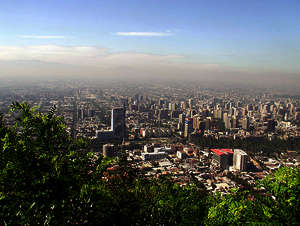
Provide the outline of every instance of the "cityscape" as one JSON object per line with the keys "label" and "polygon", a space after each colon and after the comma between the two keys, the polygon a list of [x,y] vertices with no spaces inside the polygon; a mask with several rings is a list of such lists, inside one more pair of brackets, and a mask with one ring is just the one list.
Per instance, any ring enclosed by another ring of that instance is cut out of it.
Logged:
{"label": "cityscape", "polygon": [[[133,163],[142,173],[150,177],[156,177],[160,175],[171,175],[174,180],[183,186],[192,183],[196,180],[204,184],[209,191],[227,193],[233,188],[249,186],[255,186],[255,180],[262,179],[281,166],[299,167],[300,156],[299,152],[300,148],[300,100],[299,96],[291,96],[273,91],[266,92],[258,89],[239,89],[201,88],[201,85],[184,83],[163,83],[159,84],[148,82],[144,84],[121,84],[112,81],[98,86],[79,81],[75,84],[64,82],[54,82],[50,85],[45,83],[26,88],[16,87],[1,95],[0,101],[5,123],[13,125],[15,120],[8,112],[10,105],[13,101],[27,101],[32,107],[36,106],[39,112],[46,113],[56,105],[56,114],[63,117],[68,132],[74,139],[85,138],[90,140],[90,147],[97,156],[118,157],[123,150],[127,153],[129,161]],[[265,143],[265,146],[260,146],[256,143]]]}
{"label": "cityscape", "polygon": [[162,0],[69,0],[10,0],[1,2],[0,13],[0,225],[193,225],[300,225],[300,0],[263,0],[242,1],[236,0]]}

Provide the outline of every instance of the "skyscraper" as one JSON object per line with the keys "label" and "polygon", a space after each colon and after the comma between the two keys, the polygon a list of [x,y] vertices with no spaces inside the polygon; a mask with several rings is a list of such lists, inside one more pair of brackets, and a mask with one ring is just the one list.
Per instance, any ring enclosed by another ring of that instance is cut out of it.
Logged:
{"label": "skyscraper", "polygon": [[179,123],[183,124],[185,121],[185,115],[183,114],[179,114]]}
{"label": "skyscraper", "polygon": [[188,101],[189,106],[190,110],[193,106],[193,99],[191,97]]}
{"label": "skyscraper", "polygon": [[186,118],[185,123],[184,137],[187,137],[185,138],[189,137],[193,130],[193,119],[191,118]]}
{"label": "skyscraper", "polygon": [[249,118],[248,117],[244,117],[242,120],[242,128],[246,130],[250,129],[249,128]]}
{"label": "skyscraper", "polygon": [[243,150],[239,149],[235,149],[234,151],[233,160],[233,165],[234,169],[240,170],[241,171],[245,171],[247,168],[247,161],[248,157],[247,152],[246,154]]}
{"label": "skyscraper", "polygon": [[125,138],[125,109],[123,108],[113,108],[111,114],[111,129],[113,133],[116,138]]}

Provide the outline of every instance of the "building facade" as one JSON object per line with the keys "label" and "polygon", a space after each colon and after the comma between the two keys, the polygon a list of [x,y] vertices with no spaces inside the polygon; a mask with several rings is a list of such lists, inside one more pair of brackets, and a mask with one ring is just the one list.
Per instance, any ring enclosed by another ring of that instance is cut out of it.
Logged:
{"label": "building facade", "polygon": [[113,133],[115,138],[119,138],[124,139],[125,137],[125,109],[123,108],[113,108],[111,114],[111,129]]}
{"label": "building facade", "polygon": [[235,149],[234,152],[233,161],[233,165],[234,169],[242,171],[248,170],[247,169],[248,155],[243,150],[239,149]]}

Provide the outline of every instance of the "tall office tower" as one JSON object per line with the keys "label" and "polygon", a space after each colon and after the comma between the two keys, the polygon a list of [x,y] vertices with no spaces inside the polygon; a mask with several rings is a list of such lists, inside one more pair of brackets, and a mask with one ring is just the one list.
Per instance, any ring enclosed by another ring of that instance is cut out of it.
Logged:
{"label": "tall office tower", "polygon": [[189,108],[192,108],[193,106],[193,99],[191,98],[188,100]]}
{"label": "tall office tower", "polygon": [[192,118],[186,118],[185,123],[184,137],[187,137],[185,138],[189,137],[193,130],[193,122]]}
{"label": "tall office tower", "polygon": [[198,115],[194,115],[196,116],[193,116],[193,129],[200,129],[200,117]]}
{"label": "tall office tower", "polygon": [[232,117],[231,118],[231,124],[232,128],[237,128],[238,126],[238,121],[236,117],[234,116]]}
{"label": "tall office tower", "polygon": [[233,165],[234,169],[240,170],[241,171],[245,171],[247,168],[247,163],[248,157],[247,153],[240,149],[236,149],[234,150],[233,161]]}
{"label": "tall office tower", "polygon": [[125,138],[125,109],[123,108],[113,108],[111,114],[111,129],[115,137],[120,138]]}
{"label": "tall office tower", "polygon": [[172,103],[172,111],[175,111],[177,108],[177,104],[176,103]]}
{"label": "tall office tower", "polygon": [[179,114],[179,123],[183,124],[185,121],[185,115],[183,114]]}
{"label": "tall office tower", "polygon": [[181,101],[180,105],[181,109],[185,110],[186,108],[186,103],[183,101]]}
{"label": "tall office tower", "polygon": [[229,113],[225,112],[223,114],[223,122],[226,123],[226,121],[228,118],[228,114]]}
{"label": "tall office tower", "polygon": [[218,119],[222,119],[223,117],[223,112],[220,108],[217,112],[217,117]]}
{"label": "tall office tower", "polygon": [[219,110],[215,109],[213,111],[213,117],[216,118],[218,117],[218,111]]}
{"label": "tall office tower", "polygon": [[175,111],[176,109],[176,103],[169,103],[169,110],[171,111]]}
{"label": "tall office tower", "polygon": [[249,128],[249,118],[246,117],[242,119],[242,128],[246,130],[250,129]]}
{"label": "tall office tower", "polygon": [[177,130],[182,131],[184,131],[184,124],[179,122],[177,125]]}
{"label": "tall office tower", "polygon": [[224,113],[223,116],[223,121],[225,125],[225,128],[228,129],[232,128],[232,118],[230,115],[229,117],[227,113]]}

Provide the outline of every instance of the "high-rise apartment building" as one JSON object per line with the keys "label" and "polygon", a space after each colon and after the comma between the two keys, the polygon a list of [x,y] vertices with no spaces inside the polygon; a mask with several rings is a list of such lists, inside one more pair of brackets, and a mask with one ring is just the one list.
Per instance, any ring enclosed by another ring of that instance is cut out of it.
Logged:
{"label": "high-rise apartment building", "polygon": [[242,119],[242,128],[246,130],[250,129],[249,128],[249,119],[250,118],[246,117]]}
{"label": "high-rise apartment building", "polygon": [[199,116],[198,115],[194,115],[196,116],[193,116],[193,129],[197,129],[195,130],[200,129],[200,121],[201,121]]}
{"label": "high-rise apartment building", "polygon": [[242,171],[245,171],[247,169],[247,165],[248,157],[247,153],[240,149],[236,149],[234,150],[233,161],[233,165],[234,169]]}
{"label": "high-rise apartment building", "polygon": [[193,106],[194,101],[193,100],[191,97],[188,101],[189,106],[190,110]]}
{"label": "high-rise apartment building", "polygon": [[125,109],[123,108],[113,108],[111,114],[111,129],[113,133],[116,138],[125,138]]}
{"label": "high-rise apartment building", "polygon": [[190,136],[190,135],[193,131],[193,119],[191,118],[186,118],[185,122],[184,137],[186,137],[186,138]]}
{"label": "high-rise apartment building", "polygon": [[183,124],[185,121],[185,115],[183,114],[179,114],[179,123]]}

